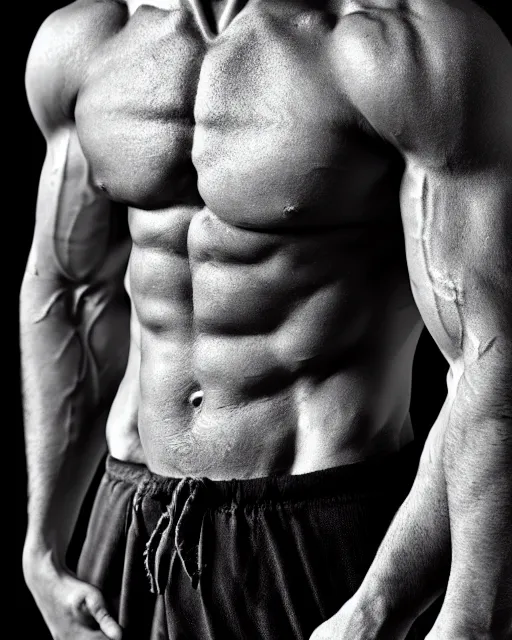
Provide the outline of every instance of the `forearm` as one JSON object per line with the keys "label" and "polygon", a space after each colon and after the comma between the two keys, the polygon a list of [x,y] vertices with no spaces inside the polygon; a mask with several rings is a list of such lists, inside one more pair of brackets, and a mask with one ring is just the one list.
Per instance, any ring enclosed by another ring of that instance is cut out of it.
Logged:
{"label": "forearm", "polygon": [[362,602],[368,603],[368,610],[375,613],[375,631],[386,632],[386,625],[390,625],[393,630],[391,637],[396,638],[396,620],[403,621],[405,630],[445,589],[450,567],[450,535],[445,478],[443,473],[441,453],[444,445],[444,431],[450,405],[448,399],[430,432],[421,456],[417,474],[412,488],[393,520],[359,591]]}
{"label": "forearm", "polygon": [[21,295],[21,340],[25,430],[29,494],[26,554],[51,553],[62,563],[85,494],[105,448],[104,426],[107,412],[124,370],[128,345],[128,314],[117,301],[118,293],[114,290],[93,290],[83,286],[79,289],[28,275],[24,280]]}
{"label": "forearm", "polygon": [[478,367],[469,368],[459,381],[446,433],[443,463],[447,485],[453,553],[451,573],[444,610],[452,623],[489,632],[506,620],[508,607],[508,625],[512,630],[512,420],[510,390],[511,386],[510,367],[504,358],[489,358],[488,362],[480,362]]}

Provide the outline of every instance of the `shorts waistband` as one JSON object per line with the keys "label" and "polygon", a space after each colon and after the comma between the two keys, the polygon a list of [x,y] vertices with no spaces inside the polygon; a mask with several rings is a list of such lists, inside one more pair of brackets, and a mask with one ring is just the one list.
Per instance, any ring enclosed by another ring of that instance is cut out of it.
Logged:
{"label": "shorts waistband", "polygon": [[142,474],[134,501],[134,510],[138,511],[145,500],[155,498],[165,507],[146,544],[144,562],[151,592],[162,594],[168,583],[171,558],[178,557],[195,590],[198,586],[204,566],[202,536],[204,517],[208,510],[221,510],[237,508],[262,508],[269,509],[284,503],[298,503],[333,497],[338,501],[349,502],[361,500],[365,494],[376,496],[382,493],[397,495],[403,493],[404,497],[412,484],[418,466],[421,446],[414,442],[402,448],[399,452],[353,464],[340,466],[298,475],[274,475],[261,478],[218,481],[197,477],[169,478],[147,471]]}
{"label": "shorts waistband", "polygon": [[142,464],[119,460],[108,454],[105,463],[105,472],[108,477],[113,480],[120,480],[138,487],[142,482],[151,476],[151,473],[146,466]]}
{"label": "shorts waistband", "polygon": [[106,472],[111,477],[136,484],[140,496],[150,496],[160,500],[171,499],[174,492],[180,483],[199,484],[208,496],[208,501],[211,506],[281,502],[294,502],[333,497],[357,498],[367,493],[385,492],[394,486],[411,484],[416,473],[422,448],[419,442],[414,441],[404,446],[400,451],[372,458],[361,462],[333,467],[298,475],[279,474],[249,479],[213,480],[203,477],[188,477],[184,478],[166,477],[153,473],[145,465],[123,462],[109,456],[106,462]]}

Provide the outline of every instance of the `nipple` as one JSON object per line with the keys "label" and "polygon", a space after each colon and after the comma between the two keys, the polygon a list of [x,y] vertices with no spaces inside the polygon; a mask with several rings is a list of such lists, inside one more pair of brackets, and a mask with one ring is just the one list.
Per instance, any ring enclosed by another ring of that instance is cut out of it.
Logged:
{"label": "nipple", "polygon": [[189,404],[196,409],[200,407],[203,401],[204,396],[204,392],[201,390],[200,390],[193,392],[189,397]]}

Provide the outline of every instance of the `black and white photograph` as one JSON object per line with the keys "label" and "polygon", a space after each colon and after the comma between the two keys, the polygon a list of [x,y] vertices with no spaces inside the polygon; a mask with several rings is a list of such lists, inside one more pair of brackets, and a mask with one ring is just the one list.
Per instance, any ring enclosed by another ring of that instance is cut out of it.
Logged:
{"label": "black and white photograph", "polygon": [[15,75],[22,187],[15,213],[15,299],[11,304],[17,324],[14,405],[16,513],[14,541],[17,637],[38,640],[512,640],[512,49],[510,3],[486,0],[45,0],[23,7],[16,29],[22,44]]}

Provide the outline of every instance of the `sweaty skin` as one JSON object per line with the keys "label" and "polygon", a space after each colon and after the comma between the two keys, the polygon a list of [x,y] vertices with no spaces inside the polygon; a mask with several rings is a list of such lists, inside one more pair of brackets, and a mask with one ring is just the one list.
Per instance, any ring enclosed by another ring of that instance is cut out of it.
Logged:
{"label": "sweaty skin", "polygon": [[[450,365],[447,399],[428,440],[414,487],[394,521],[361,590],[320,638],[403,638],[412,619],[445,588],[451,553],[452,570],[437,638],[466,638],[473,628],[486,640],[511,623],[503,605],[512,545],[501,544],[512,525],[511,450],[512,259],[510,254],[512,142],[511,48],[495,24],[469,0],[289,0],[124,2],[113,0],[79,0],[50,16],[35,39],[27,68],[28,102],[49,145],[39,195],[34,239],[22,293],[22,345],[31,497],[28,545],[64,549],[82,489],[56,499],[70,477],[90,477],[81,443],[90,443],[89,420],[113,401],[107,424],[108,449],[117,458],[144,462],[161,475],[251,478],[276,473],[298,474],[394,452],[414,438],[409,416],[412,359],[424,321]],[[129,256],[127,283],[132,305],[131,328],[122,286]],[[67,508],[65,532],[48,526]],[[390,631],[390,613],[407,612]]]}

